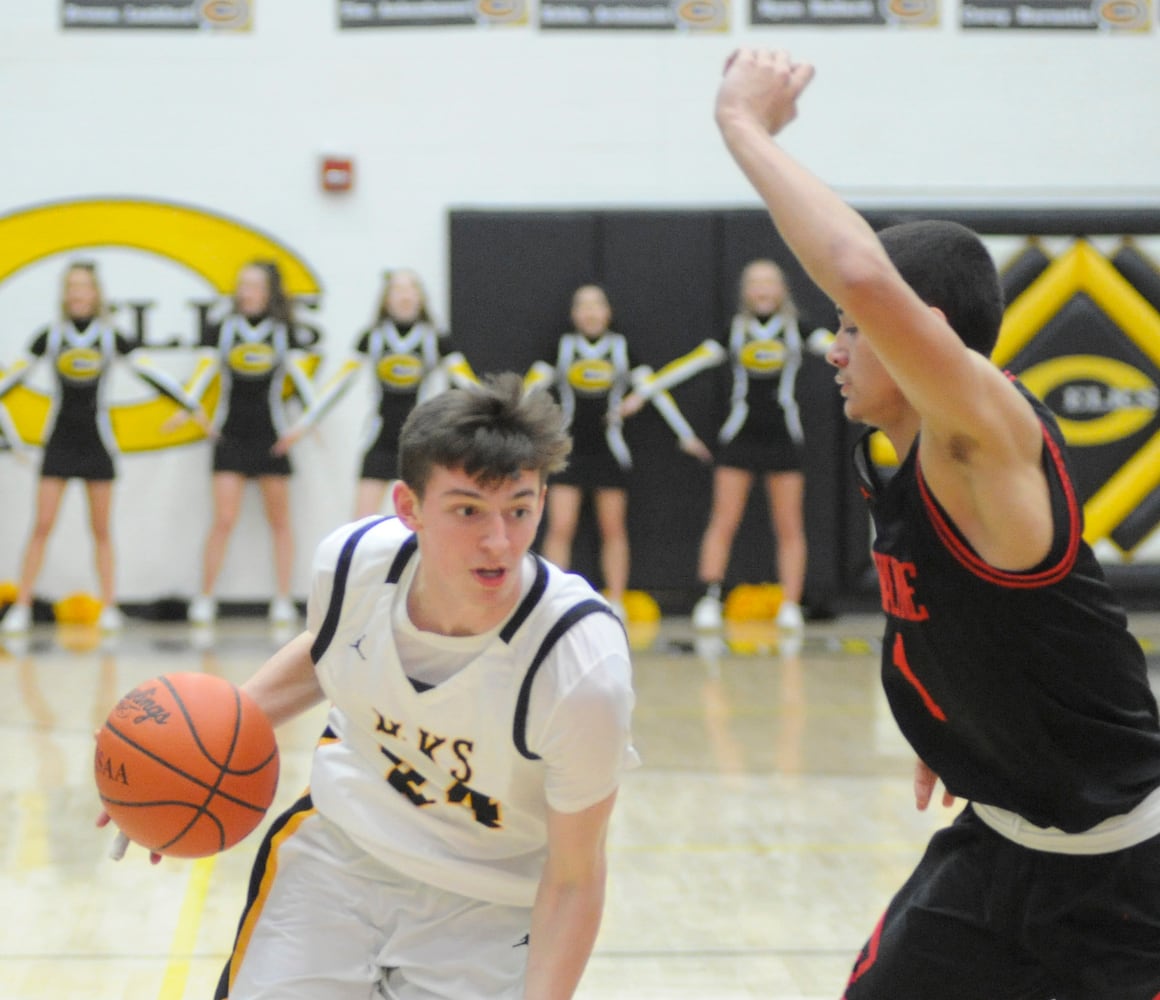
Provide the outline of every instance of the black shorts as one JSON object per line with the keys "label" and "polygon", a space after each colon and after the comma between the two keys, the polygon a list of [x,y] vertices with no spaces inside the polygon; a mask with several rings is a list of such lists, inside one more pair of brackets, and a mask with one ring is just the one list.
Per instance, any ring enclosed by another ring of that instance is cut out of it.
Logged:
{"label": "black shorts", "polygon": [[801,471],[803,461],[802,448],[783,427],[770,429],[767,433],[761,433],[744,428],[730,442],[718,444],[714,454],[714,465],[741,469],[756,474]]}
{"label": "black shorts", "polygon": [[843,1000],[1152,1000],[1160,994],[1160,836],[1113,854],[1075,856],[1035,851],[1013,843],[987,827],[968,805],[952,825],[934,835],[920,864],[892,902],[857,960]]}
{"label": "black shorts", "polygon": [[398,452],[372,446],[364,455],[360,475],[361,479],[370,480],[389,481],[398,479]]}
{"label": "black shorts", "polygon": [[252,439],[222,436],[215,444],[213,459],[213,471],[237,473],[251,478],[265,476],[289,476],[293,472],[288,456],[275,456],[271,452],[274,440]]}
{"label": "black shorts", "polygon": [[570,485],[582,489],[612,488],[626,490],[628,486],[628,472],[620,466],[610,451],[592,454],[570,455],[567,468],[551,477],[550,484]]}
{"label": "black shorts", "polygon": [[65,435],[53,435],[44,448],[40,476],[47,478],[78,479],[94,482],[112,481],[116,477],[112,455],[95,433],[83,441],[67,440]]}

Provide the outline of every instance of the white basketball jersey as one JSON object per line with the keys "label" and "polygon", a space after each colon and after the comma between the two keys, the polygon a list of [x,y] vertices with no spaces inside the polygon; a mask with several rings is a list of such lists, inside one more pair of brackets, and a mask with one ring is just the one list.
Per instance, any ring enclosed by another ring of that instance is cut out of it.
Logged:
{"label": "white basketball jersey", "polygon": [[310,790],[315,806],[372,856],[422,881],[466,896],[513,905],[532,904],[546,855],[546,771],[552,762],[539,756],[553,711],[590,671],[607,671],[597,686],[608,695],[607,711],[623,719],[622,748],[612,754],[611,774],[594,774],[589,805],[612,793],[622,768],[635,762],[627,725],[633,699],[626,636],[606,604],[585,581],[530,555],[526,567],[535,579],[511,616],[474,659],[444,682],[431,687],[411,680],[398,654],[391,622],[394,602],[404,601],[420,557],[415,536],[396,518],[360,522],[342,529],[320,547],[309,616],[316,638],[312,653],[321,685],[332,703],[328,733],[315,753]]}

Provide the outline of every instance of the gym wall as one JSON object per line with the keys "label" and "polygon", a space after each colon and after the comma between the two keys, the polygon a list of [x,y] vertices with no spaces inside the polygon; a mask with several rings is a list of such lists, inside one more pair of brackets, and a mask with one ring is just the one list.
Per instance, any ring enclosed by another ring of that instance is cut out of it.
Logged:
{"label": "gym wall", "polygon": [[[1081,501],[1086,505],[1088,535],[1124,592],[1153,596],[1160,581],[1160,235],[1160,211],[969,210],[934,206],[921,210],[865,211],[875,229],[920,216],[959,220],[984,236],[999,264],[1009,310],[994,360],[1026,381],[1054,410],[1068,439]],[[784,268],[799,309],[801,333],[834,328],[833,306],[805,275],[761,211],[627,211],[582,212],[456,211],[451,218],[452,317],[459,343],[480,371],[525,370],[537,359],[553,360],[556,336],[568,328],[568,302],[575,285],[593,280],[607,288],[613,307],[615,328],[628,336],[636,361],[658,367],[729,328],[741,268],[755,257],[771,257]],[[807,603],[821,610],[877,591],[869,560],[867,516],[852,473],[850,451],[861,432],[845,422],[830,367],[819,357],[806,354],[797,393],[806,435]],[[674,610],[686,611],[697,593],[696,560],[711,493],[711,472],[678,450],[666,425],[648,410],[625,425],[635,461],[630,487],[629,523],[633,546],[632,585],[648,590]],[[776,578],[765,495],[756,487],[736,539],[727,584]],[[718,368],[673,390],[684,413],[707,442],[720,425],[725,387]],[[575,565],[594,578],[599,576],[594,525],[588,520],[578,538]]]}
{"label": "gym wall", "polygon": [[[319,378],[335,371],[370,316],[384,267],[413,265],[427,281],[437,317],[444,325],[472,322],[453,294],[452,213],[525,210],[544,218],[541,247],[493,248],[494,292],[539,309],[476,341],[479,369],[538,356],[560,329],[575,274],[537,288],[546,271],[517,264],[571,251],[573,232],[554,229],[556,212],[604,215],[600,259],[574,260],[608,281],[619,321],[647,361],[665,361],[678,335],[700,338],[715,329],[732,304],[736,268],[753,240],[771,239],[750,188],[723,150],[712,120],[713,92],[726,56],[739,44],[782,45],[817,63],[818,73],[785,140],[795,154],[862,208],[1159,208],[1160,53],[1155,27],[1141,32],[964,32],[948,4],[940,25],[923,29],[751,27],[741,5],[726,32],[543,32],[532,23],[508,28],[421,28],[339,31],[335,4],[324,0],[256,0],[249,32],[61,31],[58,2],[6,4],[0,15],[0,82],[5,94],[0,182],[0,367],[20,355],[34,331],[54,317],[64,263],[76,254],[97,260],[119,322],[131,329],[143,314],[160,364],[188,375],[197,304],[219,298],[250,243],[245,239],[209,240],[186,234],[162,251],[141,240],[127,203],[151,205],[162,231],[168,205],[227,222],[226,230],[260,234],[296,263],[326,347]],[[209,512],[209,447],[200,443],[122,457],[114,503],[120,589],[126,602],[194,593]],[[305,597],[312,548],[352,511],[360,435],[369,393],[361,386],[297,449],[292,511],[299,544],[294,589]],[[70,490],[39,584],[47,599],[95,587],[82,495]],[[223,600],[263,600],[273,587],[268,535],[256,495],[249,495],[221,582]],[[0,451],[0,579],[14,577],[30,522],[37,470]],[[636,419],[658,443],[637,453],[641,463],[656,463],[666,493],[681,489],[692,525],[703,474],[647,412]],[[664,521],[633,514],[639,583],[667,587],[691,568],[687,551],[668,553]],[[321,158],[334,152],[354,159],[354,189],[345,195],[320,189]],[[709,379],[683,386],[680,402],[707,428]],[[102,205],[99,226],[78,223],[77,203]],[[115,386],[120,399],[137,401],[143,389],[130,379]],[[704,243],[705,211],[720,213],[716,236]],[[811,361],[806,383],[826,386],[825,368]],[[667,551],[655,574],[647,568],[653,551]],[[813,504],[829,488],[819,473]],[[632,217],[660,211],[663,222]]]}

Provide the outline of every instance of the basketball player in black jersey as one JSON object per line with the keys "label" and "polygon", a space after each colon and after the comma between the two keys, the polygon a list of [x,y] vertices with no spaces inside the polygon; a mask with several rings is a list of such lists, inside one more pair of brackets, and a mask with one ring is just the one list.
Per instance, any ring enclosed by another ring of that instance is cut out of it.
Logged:
{"label": "basketball player in black jersey", "polygon": [[1142,653],[1082,534],[1082,511],[1068,468],[1062,436],[1049,410],[988,361],[1002,317],[1002,295],[993,263],[978,237],[959,225],[935,222],[910,223],[875,234],[856,213],[770,139],[790,122],[814,68],[781,52],[740,51],[730,60],[717,97],[716,118],[730,152],[767,205],[780,234],[813,279],[838,305],[841,326],[829,353],[848,418],[882,430],[902,460],[889,482],[877,475],[864,446],[857,459],[877,531],[873,550],[887,619],[881,675],[895,718],[917,755],[915,790],[918,807],[925,809],[940,778],[945,802],[968,801],[953,824],[935,835],[917,869],[890,904],[854,966],[845,1000],[1154,1000],[1160,997],[1160,727]]}

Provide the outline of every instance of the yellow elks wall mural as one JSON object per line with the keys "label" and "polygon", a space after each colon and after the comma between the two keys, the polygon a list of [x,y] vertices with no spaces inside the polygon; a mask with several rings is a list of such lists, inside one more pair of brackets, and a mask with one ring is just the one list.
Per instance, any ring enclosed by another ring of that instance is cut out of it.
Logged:
{"label": "yellow elks wall mural", "polygon": [[[203,319],[210,304],[231,295],[239,268],[254,259],[271,260],[280,266],[288,293],[301,301],[316,302],[321,293],[321,282],[303,258],[275,238],[244,223],[206,209],[167,202],[125,198],[85,198],[22,208],[0,217],[0,287],[37,262],[60,255],[60,271],[71,256],[95,257],[111,248],[123,248],[141,255],[162,258],[186,272],[201,288],[206,301],[199,314]],[[172,400],[159,396],[142,400],[115,401],[110,416],[119,447],[124,452],[141,452],[190,443],[204,435],[194,422],[175,431],[161,430],[177,408]],[[34,385],[20,385],[9,393],[3,403],[22,442],[39,445],[52,402],[47,392]],[[0,377],[16,363],[30,330],[5,330],[4,352],[0,359]],[[140,336],[141,312],[158,296],[156,288],[136,288],[138,330],[124,329],[127,334]],[[216,378],[201,400],[212,415],[219,393]],[[200,359],[185,376],[188,386],[198,379],[208,361]],[[163,349],[196,344],[196,330],[181,344],[146,345]],[[123,329],[129,317],[116,313],[113,320]],[[318,361],[316,356],[303,362],[312,372]]]}

